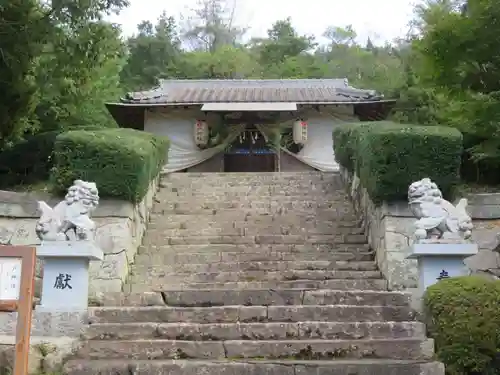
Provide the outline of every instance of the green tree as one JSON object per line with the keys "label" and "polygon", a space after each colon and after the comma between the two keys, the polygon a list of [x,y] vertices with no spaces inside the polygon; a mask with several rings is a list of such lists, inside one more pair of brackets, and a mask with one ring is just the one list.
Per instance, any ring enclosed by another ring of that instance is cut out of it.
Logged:
{"label": "green tree", "polygon": [[38,89],[34,77],[34,68],[43,49],[48,30],[46,16],[37,0],[14,0],[3,2],[0,6],[0,139],[0,147],[4,146],[7,142],[17,137],[34,125],[32,121],[32,115],[38,102]]}
{"label": "green tree", "polygon": [[308,52],[313,49],[316,45],[313,37],[304,35],[299,35],[293,26],[290,17],[284,20],[280,20],[274,23],[267,33],[268,39],[253,39],[251,46],[258,56],[259,62],[262,66],[275,66],[283,63],[288,58],[295,57]]}
{"label": "green tree", "polygon": [[351,24],[345,27],[346,28],[332,26],[328,27],[323,34],[324,37],[328,39],[330,47],[339,46],[339,45],[346,46],[352,46],[356,44],[356,40],[357,34],[353,28]]}
{"label": "green tree", "polygon": [[261,77],[264,78],[273,78],[277,79],[282,78],[294,79],[307,78],[319,78],[328,77],[328,66],[326,65],[320,60],[313,55],[307,54],[302,54],[296,56],[286,57],[282,62],[270,65],[262,72]]}
{"label": "green tree", "polygon": [[180,72],[182,78],[201,79],[235,79],[242,78],[259,77],[260,73],[260,68],[249,51],[241,47],[234,47],[227,45],[212,52],[202,51],[187,52],[182,57],[181,63],[182,69]]}
{"label": "green tree", "polygon": [[124,48],[119,38],[119,30],[110,24],[102,21],[95,21],[74,28],[72,32],[66,34],[46,45],[46,52],[38,65],[37,83],[40,88],[41,99],[36,111],[42,131],[88,126],[115,126],[104,106],[104,101],[116,99],[121,93],[119,82],[119,72],[123,63]]}
{"label": "green tree", "polygon": [[463,176],[468,180],[498,183],[498,172],[500,165],[500,84],[500,59],[496,52],[500,46],[498,38],[500,10],[495,0],[429,0],[416,7],[416,16],[413,22],[413,33],[408,39],[411,49],[399,48],[398,52],[404,62],[406,73],[406,80],[398,91],[400,97],[394,117],[402,121],[409,121],[432,125],[441,124],[456,127],[464,133],[464,144],[466,148],[462,170]]}
{"label": "green tree", "polygon": [[500,31],[500,9],[497,2],[492,0],[447,1],[442,0],[429,2],[426,7],[419,8],[420,24],[422,37],[414,42],[414,47],[421,57],[422,62],[420,71],[424,84],[437,86],[448,95],[448,104],[442,107],[441,121],[484,139],[470,149],[472,157],[477,161],[492,160],[500,165],[500,85],[500,58],[497,52],[500,48],[500,41],[497,36]]}
{"label": "green tree", "polygon": [[120,38],[120,29],[102,19],[105,14],[118,10],[128,3],[122,0],[75,1],[71,0],[58,0],[45,5],[45,11],[50,21],[50,38],[44,47],[44,52],[37,67],[37,84],[40,89],[40,102],[36,109],[36,116],[40,123],[41,131],[70,129],[76,127],[101,127],[116,126],[104,105],[104,101],[116,99],[121,93],[119,74],[124,62],[124,46]]}
{"label": "green tree", "polygon": [[127,40],[128,49],[128,56],[126,64],[121,73],[121,81],[123,86],[129,91],[136,91],[148,89],[157,84],[159,78],[167,78],[182,75],[178,70],[181,51],[181,45],[180,40],[177,34],[177,28],[175,20],[163,13],[155,26],[150,21],[144,21],[138,25],[138,33]]}

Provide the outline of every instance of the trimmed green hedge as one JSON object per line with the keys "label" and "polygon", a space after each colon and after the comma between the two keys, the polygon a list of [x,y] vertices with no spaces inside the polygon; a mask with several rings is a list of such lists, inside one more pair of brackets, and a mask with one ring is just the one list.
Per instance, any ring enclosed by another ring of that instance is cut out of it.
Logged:
{"label": "trimmed green hedge", "polygon": [[353,139],[352,134],[351,134],[354,127],[352,124],[344,124],[334,128],[332,134],[335,159],[339,164],[351,171],[354,169],[354,157],[353,148],[351,143]]}
{"label": "trimmed green hedge", "polygon": [[[334,128],[333,135],[333,147],[336,161],[341,165],[351,171],[357,170],[356,161],[358,156],[356,152],[358,148],[358,143],[361,131],[368,132],[374,123],[372,122],[359,122],[357,123],[351,123],[343,124]],[[377,126],[382,126],[385,124],[381,122]]]}
{"label": "trimmed green hedge", "polygon": [[450,193],[451,189],[459,180],[459,175],[463,146],[461,133],[454,128],[435,126],[418,126],[385,122],[370,122],[366,123],[346,124],[333,130],[334,150],[337,162],[349,170],[358,174],[362,185],[366,189],[372,200],[376,202],[407,199],[407,189],[411,183],[424,177],[429,177],[438,184],[444,194]]}
{"label": "trimmed green hedge", "polygon": [[72,131],[61,134],[57,138],[54,153],[54,167],[51,175],[51,179],[56,191],[63,192],[70,186],[75,179],[81,179],[96,182],[101,197],[112,197],[137,202],[143,198],[151,181],[160,171],[166,160],[169,143],[166,138],[155,136],[149,133],[127,129],[107,129],[92,131]]}
{"label": "trimmed green hedge", "polygon": [[478,276],[464,277],[445,279],[428,288],[424,297],[424,301],[427,311],[428,321],[427,326],[430,337],[434,338],[438,357],[446,366],[447,374],[452,375],[489,375],[500,374],[500,281],[494,281]]}

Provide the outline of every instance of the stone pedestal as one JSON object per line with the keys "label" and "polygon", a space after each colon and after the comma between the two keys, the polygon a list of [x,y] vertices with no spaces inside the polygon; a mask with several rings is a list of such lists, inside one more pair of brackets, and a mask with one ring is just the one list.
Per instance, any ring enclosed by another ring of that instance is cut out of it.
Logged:
{"label": "stone pedestal", "polygon": [[464,262],[465,259],[478,253],[478,248],[477,244],[460,242],[430,241],[422,241],[413,245],[411,249],[411,254],[406,258],[411,259],[417,259],[418,263],[419,283],[419,288],[422,292],[435,283],[444,278],[462,276],[468,275],[469,271]]}
{"label": "stone pedestal", "polygon": [[42,290],[40,309],[51,311],[85,311],[88,307],[89,273],[89,262],[92,260],[103,260],[103,251],[90,241],[46,241],[37,247],[37,257],[43,259],[44,263]]}

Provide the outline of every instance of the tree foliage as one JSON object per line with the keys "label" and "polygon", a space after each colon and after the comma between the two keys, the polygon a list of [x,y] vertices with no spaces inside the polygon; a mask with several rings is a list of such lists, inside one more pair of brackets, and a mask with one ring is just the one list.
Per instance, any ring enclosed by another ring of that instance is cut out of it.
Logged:
{"label": "tree foliage", "polygon": [[4,2],[0,6],[0,137],[2,144],[21,134],[23,130],[33,126],[31,117],[36,107],[38,99],[34,73],[39,57],[44,47],[46,28],[46,16],[37,0],[15,0]]}
{"label": "tree foliage", "polygon": [[[122,72],[122,83],[128,90],[139,90],[157,84],[159,78],[190,78],[194,79],[225,78],[233,79],[244,78],[348,78],[350,82],[360,87],[378,90],[389,94],[401,85],[404,76],[400,59],[390,46],[376,47],[371,41],[367,47],[357,43],[355,30],[349,25],[345,27],[331,26],[325,32],[329,41],[326,46],[320,46],[313,36],[300,34],[295,28],[290,18],[276,21],[269,29],[265,38],[252,38],[245,42],[243,38],[248,27],[236,24],[235,17],[236,11],[233,2],[221,0],[204,0],[199,2],[198,8],[192,10],[192,14],[185,16],[187,20],[178,25],[173,18],[163,14],[154,25],[148,22],[139,25],[136,34],[128,39],[129,58]],[[168,18],[168,31],[161,36],[158,30],[162,28]]]}
{"label": "tree foliage", "polygon": [[96,125],[113,126],[113,122],[102,105],[104,101],[112,99],[120,95],[119,73],[124,62],[124,47],[119,38],[119,29],[101,20],[96,20],[88,23],[70,25],[66,25],[69,30],[58,30],[57,37],[45,46],[45,53],[41,58],[38,66],[37,83],[40,92],[41,100],[37,108],[36,113],[40,122],[40,126],[43,131]]}
{"label": "tree foliage", "polygon": [[500,182],[499,178],[488,177],[481,173],[482,168],[490,172],[492,165],[496,169],[500,168],[500,60],[497,52],[500,47],[500,40],[497,36],[500,31],[500,8],[495,0],[430,0],[416,8],[415,28],[417,32],[410,44],[412,60],[406,72],[406,82],[399,91],[400,99],[398,117],[404,120],[424,124],[443,124],[455,127],[464,133],[467,144],[466,163],[476,171],[470,177],[478,181]]}
{"label": "tree foliage", "polygon": [[299,33],[290,18],[277,20],[263,38],[247,38],[248,26],[237,22],[237,2],[228,0],[199,0],[197,6],[181,19],[164,12],[156,22],[144,21],[139,24],[135,34],[125,39],[117,26],[107,21],[105,16],[127,6],[127,0],[12,0],[0,6],[0,80],[2,100],[0,104],[0,147],[5,147],[25,134],[88,127],[105,127],[116,126],[104,107],[104,102],[116,100],[126,91],[144,90],[156,85],[161,78],[201,79],[276,78],[347,78],[352,86],[380,91],[387,96],[399,99],[392,118],[397,121],[428,125],[450,125],[462,131],[467,148],[466,161],[477,170],[488,164],[488,170],[500,164],[500,82],[499,31],[500,9],[494,0],[428,0],[416,7],[412,27],[413,33],[406,38],[379,46],[369,38],[361,44],[356,31],[351,25],[332,25],[325,30],[322,44],[312,36]]}
{"label": "tree foliage", "polygon": [[156,84],[158,78],[167,78],[177,76],[176,68],[179,64],[181,48],[180,47],[181,43],[174,18],[170,17],[164,12],[158,20],[157,24],[153,25],[150,21],[144,21],[139,24],[137,28],[137,34],[127,40],[128,53],[128,58],[126,64],[121,72],[121,81],[124,87],[130,90],[140,90],[150,88]]}
{"label": "tree foliage", "polygon": [[80,128],[116,126],[104,107],[104,102],[116,100],[126,91],[144,90],[156,85],[161,78],[207,79],[266,78],[347,78],[356,85],[389,93],[401,80],[400,59],[391,53],[391,48],[359,45],[356,41],[356,31],[350,26],[343,27],[333,26],[324,32],[330,42],[321,48],[313,36],[298,34],[290,18],[276,21],[270,28],[265,38],[244,39],[248,26],[237,24],[235,2],[224,0],[200,0],[196,8],[181,21],[164,12],[156,22],[144,21],[139,24],[136,33],[124,41],[117,26],[107,21],[105,16],[127,6],[127,0],[15,0],[2,7],[1,42],[2,60],[0,64],[3,100],[0,105],[0,135],[4,143],[24,134]]}
{"label": "tree foliage", "polygon": [[3,148],[24,134],[50,130],[61,130],[77,126],[100,125],[115,126],[103,106],[103,101],[117,97],[121,92],[119,73],[124,62],[124,46],[120,39],[120,30],[115,26],[103,20],[104,15],[118,10],[128,3],[124,0],[54,0],[50,1],[32,0],[4,1],[0,7],[0,48],[1,52],[0,69],[2,99],[0,106],[0,136]]}

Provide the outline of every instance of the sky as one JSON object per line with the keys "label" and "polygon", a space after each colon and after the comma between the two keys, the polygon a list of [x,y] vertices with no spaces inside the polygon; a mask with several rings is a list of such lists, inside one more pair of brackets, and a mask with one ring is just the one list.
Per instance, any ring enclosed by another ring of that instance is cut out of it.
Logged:
{"label": "sky", "polygon": [[[411,19],[413,6],[416,0],[227,0],[236,3],[235,17],[238,24],[251,27],[247,36],[254,37],[261,37],[266,35],[267,30],[277,20],[291,17],[293,25],[302,34],[316,35],[321,42],[321,36],[328,26],[335,26],[344,27],[351,24],[358,34],[358,41],[364,43],[369,36],[377,45],[405,35],[408,29],[408,24]],[[131,36],[136,30],[137,24],[144,20],[155,21],[164,10],[169,14],[182,22],[182,17],[189,17],[198,0],[130,0],[131,6],[116,16],[112,16],[111,21],[121,24],[125,36]]]}

